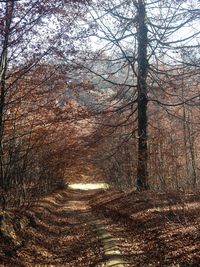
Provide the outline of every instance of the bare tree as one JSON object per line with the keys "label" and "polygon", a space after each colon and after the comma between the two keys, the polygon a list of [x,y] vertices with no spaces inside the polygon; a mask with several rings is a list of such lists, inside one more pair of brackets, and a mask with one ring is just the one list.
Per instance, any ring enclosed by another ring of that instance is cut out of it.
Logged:
{"label": "bare tree", "polygon": [[[93,5],[93,9],[89,9],[91,19],[91,23],[96,24],[97,29],[95,36],[92,40],[97,43],[96,54],[89,59],[88,64],[84,66],[92,75],[97,77],[105,84],[104,89],[107,88],[112,91],[113,95],[110,107],[114,110],[124,112],[124,116],[127,116],[127,109],[134,110],[137,108],[137,124],[132,125],[138,132],[137,140],[138,140],[137,186],[138,190],[145,190],[149,188],[148,169],[148,136],[147,132],[148,120],[148,103],[152,102],[154,106],[158,105],[165,110],[171,107],[175,107],[198,100],[198,94],[191,91],[186,98],[181,98],[181,92],[177,90],[181,83],[182,76],[179,73],[188,66],[192,68],[197,67],[190,61],[183,61],[181,57],[182,52],[199,48],[199,31],[198,24],[200,13],[197,1],[155,1],[151,0],[123,1],[117,0],[112,2],[106,1],[99,1]],[[184,77],[186,80],[189,74],[196,78],[194,71],[190,69]],[[118,122],[114,127],[121,126]],[[165,94],[165,100],[161,97]],[[188,27],[191,27],[188,32]]]}

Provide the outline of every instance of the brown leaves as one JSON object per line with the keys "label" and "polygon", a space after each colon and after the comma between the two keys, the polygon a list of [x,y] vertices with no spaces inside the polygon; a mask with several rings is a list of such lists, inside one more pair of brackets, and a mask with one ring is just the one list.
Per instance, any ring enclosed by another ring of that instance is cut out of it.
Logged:
{"label": "brown leaves", "polygon": [[[109,230],[115,237],[120,238],[121,242],[120,248],[128,258],[131,266],[159,266],[198,266],[200,259],[198,248],[200,244],[200,240],[197,236],[199,220],[199,206],[194,203],[195,196],[186,196],[185,200],[185,204],[187,208],[184,213],[184,217],[181,216],[180,201],[177,196],[175,203],[173,196],[168,194],[151,192],[139,193],[121,194],[120,198],[114,197],[118,192],[109,192],[98,195],[92,200],[93,206],[98,215],[106,220],[109,226]],[[170,207],[173,202],[174,215],[171,218]],[[187,226],[185,223],[185,218],[187,218]],[[198,219],[195,217],[198,213]],[[199,199],[197,194],[196,199]]]}

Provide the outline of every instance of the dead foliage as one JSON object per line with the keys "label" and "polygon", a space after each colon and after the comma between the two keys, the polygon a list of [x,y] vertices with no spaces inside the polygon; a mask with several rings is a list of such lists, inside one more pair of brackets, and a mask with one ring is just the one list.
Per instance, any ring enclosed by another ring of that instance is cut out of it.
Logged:
{"label": "dead foliage", "polygon": [[108,230],[117,238],[122,242],[120,248],[130,265],[139,267],[144,266],[175,266],[180,267],[193,266],[195,267],[200,266],[200,229],[199,225],[200,221],[200,201],[198,193],[194,194],[181,192],[156,192],[152,191],[148,192],[132,192],[128,194],[108,191],[107,193],[100,193],[93,198],[91,203],[96,214],[103,219],[108,226]]}

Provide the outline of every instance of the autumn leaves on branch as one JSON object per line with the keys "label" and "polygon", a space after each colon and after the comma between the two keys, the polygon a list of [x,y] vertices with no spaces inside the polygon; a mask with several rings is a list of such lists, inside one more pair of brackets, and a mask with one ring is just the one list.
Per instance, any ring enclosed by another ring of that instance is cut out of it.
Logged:
{"label": "autumn leaves on branch", "polygon": [[3,202],[10,202],[8,197],[11,191],[20,205],[35,195],[51,191],[61,185],[66,178],[66,173],[71,166],[87,159],[87,163],[93,165],[109,182],[118,187],[145,190],[150,187],[163,188],[196,187],[199,168],[198,147],[199,131],[198,127],[199,113],[198,107],[199,101],[199,38],[198,22],[200,14],[197,1],[145,1],[141,0],[133,1],[37,1],[0,1],[0,90],[0,182]]}

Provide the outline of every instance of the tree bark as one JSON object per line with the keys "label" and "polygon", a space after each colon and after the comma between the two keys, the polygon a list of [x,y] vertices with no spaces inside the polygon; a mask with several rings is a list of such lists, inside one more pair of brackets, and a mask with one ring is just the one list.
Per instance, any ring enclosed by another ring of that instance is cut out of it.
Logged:
{"label": "tree bark", "polygon": [[145,190],[149,189],[148,176],[148,154],[147,133],[147,105],[148,101],[147,92],[147,85],[146,80],[147,82],[148,64],[147,54],[148,36],[148,29],[146,23],[146,11],[145,4],[143,0],[139,0],[137,5],[138,15],[138,27],[137,31],[138,45],[138,75],[137,79],[138,101],[138,155],[137,178],[137,190]]}

